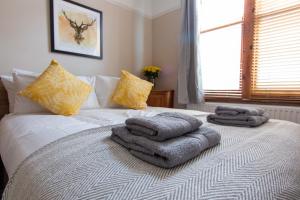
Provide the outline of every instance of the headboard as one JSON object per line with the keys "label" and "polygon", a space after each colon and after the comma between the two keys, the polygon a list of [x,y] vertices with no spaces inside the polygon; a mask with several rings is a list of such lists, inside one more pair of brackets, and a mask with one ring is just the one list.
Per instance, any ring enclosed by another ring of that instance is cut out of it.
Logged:
{"label": "headboard", "polygon": [[[9,112],[9,106],[7,93],[3,85],[1,79],[0,82],[0,120],[1,120],[3,116]],[[0,197],[2,193],[6,184],[8,181],[8,176],[7,174],[1,158],[0,156]]]}
{"label": "headboard", "polygon": [[9,106],[7,93],[1,81],[0,82],[0,120],[5,114],[9,113]]}

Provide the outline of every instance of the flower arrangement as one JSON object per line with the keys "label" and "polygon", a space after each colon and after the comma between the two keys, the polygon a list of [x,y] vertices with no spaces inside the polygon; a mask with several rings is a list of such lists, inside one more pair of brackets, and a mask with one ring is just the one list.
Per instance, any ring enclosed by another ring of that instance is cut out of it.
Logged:
{"label": "flower arrangement", "polygon": [[161,71],[160,67],[156,66],[145,66],[143,69],[144,76],[147,77],[147,78],[149,81],[153,79],[158,78],[159,74],[160,70]]}

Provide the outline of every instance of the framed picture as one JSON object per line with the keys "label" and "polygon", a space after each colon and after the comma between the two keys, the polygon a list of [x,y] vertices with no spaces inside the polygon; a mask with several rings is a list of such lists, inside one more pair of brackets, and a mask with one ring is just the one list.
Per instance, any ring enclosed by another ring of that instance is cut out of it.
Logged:
{"label": "framed picture", "polygon": [[103,27],[102,12],[100,11],[83,5],[69,0],[50,0],[50,9],[51,31],[51,51],[56,52],[75,55],[99,59],[102,59],[103,55]]}

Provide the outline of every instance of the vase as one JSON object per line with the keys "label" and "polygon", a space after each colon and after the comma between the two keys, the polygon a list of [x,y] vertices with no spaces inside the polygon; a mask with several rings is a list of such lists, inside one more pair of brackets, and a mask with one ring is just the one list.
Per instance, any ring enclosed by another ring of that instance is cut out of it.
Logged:
{"label": "vase", "polygon": [[153,88],[155,88],[155,79],[153,78],[148,77],[148,81],[152,83],[153,84]]}

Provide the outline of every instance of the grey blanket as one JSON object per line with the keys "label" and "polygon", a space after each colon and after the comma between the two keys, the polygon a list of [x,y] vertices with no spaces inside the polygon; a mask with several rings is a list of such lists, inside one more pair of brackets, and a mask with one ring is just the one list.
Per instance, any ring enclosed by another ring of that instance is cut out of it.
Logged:
{"label": "grey blanket", "polygon": [[113,200],[148,200],[155,199],[178,200],[206,200],[215,199],[264,200],[295,200],[300,199],[300,126],[294,123],[276,120],[271,120],[263,126],[253,129],[239,127],[219,126],[211,124],[206,125],[218,131],[222,137],[222,142],[215,147],[207,150],[187,163],[171,169],[160,168],[142,161],[125,151],[123,147],[110,140],[111,126],[94,129],[67,136],[48,145],[35,152],[22,163],[10,179],[3,195],[3,200],[57,200],[61,199],[74,200],[102,199]]}
{"label": "grey blanket", "polygon": [[207,120],[208,122],[217,124],[222,125],[234,126],[251,127],[256,127],[261,125],[265,123],[269,120],[269,117],[267,116],[251,116],[243,115],[237,116],[223,115],[211,114],[207,116]]}
{"label": "grey blanket", "polygon": [[225,106],[217,106],[215,110],[215,113],[219,115],[228,115],[235,116],[239,115],[256,116],[262,116],[264,114],[264,110],[259,108],[244,107],[244,108],[239,107]]}
{"label": "grey blanket", "polygon": [[197,130],[179,137],[170,139],[162,142],[153,141],[147,138],[141,136],[137,136],[130,133],[128,129],[124,126],[121,127],[113,128],[112,131],[111,139],[120,144],[129,150],[131,154],[145,161],[163,168],[171,168],[181,164],[195,157],[205,150],[220,143],[221,135],[214,130],[210,128],[205,127],[201,127]]}
{"label": "grey blanket", "polygon": [[127,119],[125,123],[127,127],[133,134],[143,136],[156,141],[164,141],[164,140],[180,136],[193,131],[199,128],[203,124],[200,120],[192,116],[180,113],[172,112],[166,112],[157,115],[153,117],[147,117],[133,118]]}

